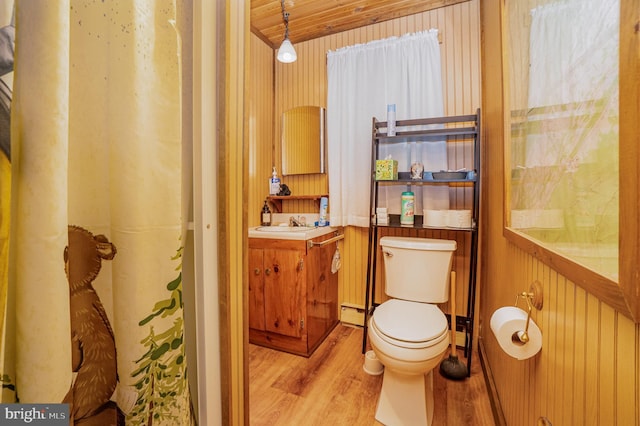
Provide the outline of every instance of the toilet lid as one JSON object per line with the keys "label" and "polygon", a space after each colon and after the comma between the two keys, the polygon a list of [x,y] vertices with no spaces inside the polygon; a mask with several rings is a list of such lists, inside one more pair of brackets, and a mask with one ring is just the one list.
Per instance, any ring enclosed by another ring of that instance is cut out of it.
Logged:
{"label": "toilet lid", "polygon": [[391,299],[378,306],[375,310],[372,319],[377,329],[384,334],[394,339],[409,342],[426,342],[439,337],[448,330],[448,323],[446,317],[436,305],[407,301],[396,299]]}

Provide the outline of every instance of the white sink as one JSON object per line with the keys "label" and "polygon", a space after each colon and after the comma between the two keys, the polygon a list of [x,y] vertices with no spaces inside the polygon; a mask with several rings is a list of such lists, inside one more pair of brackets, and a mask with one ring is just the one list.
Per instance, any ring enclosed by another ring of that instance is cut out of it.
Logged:
{"label": "white sink", "polygon": [[261,226],[254,229],[260,232],[270,232],[268,233],[275,232],[306,232],[314,229],[318,227],[312,226]]}
{"label": "white sink", "polygon": [[326,227],[305,226],[301,227],[287,226],[258,226],[249,229],[249,238],[265,238],[276,239],[299,240],[307,240],[330,233],[336,230],[335,228],[326,226]]}

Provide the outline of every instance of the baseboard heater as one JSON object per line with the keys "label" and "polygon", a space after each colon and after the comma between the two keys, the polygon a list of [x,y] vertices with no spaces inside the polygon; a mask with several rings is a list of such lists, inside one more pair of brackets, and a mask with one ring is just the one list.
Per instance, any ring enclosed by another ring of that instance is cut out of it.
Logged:
{"label": "baseboard heater", "polygon": [[348,325],[364,326],[364,307],[361,305],[352,304],[348,303],[341,304],[340,319],[341,322]]}

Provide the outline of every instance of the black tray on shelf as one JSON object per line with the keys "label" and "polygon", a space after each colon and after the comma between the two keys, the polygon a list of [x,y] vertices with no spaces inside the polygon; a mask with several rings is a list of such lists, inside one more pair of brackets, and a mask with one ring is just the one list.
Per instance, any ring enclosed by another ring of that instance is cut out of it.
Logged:
{"label": "black tray on shelf", "polygon": [[468,173],[467,171],[442,171],[438,172],[431,172],[432,178],[435,180],[454,180],[467,179]]}

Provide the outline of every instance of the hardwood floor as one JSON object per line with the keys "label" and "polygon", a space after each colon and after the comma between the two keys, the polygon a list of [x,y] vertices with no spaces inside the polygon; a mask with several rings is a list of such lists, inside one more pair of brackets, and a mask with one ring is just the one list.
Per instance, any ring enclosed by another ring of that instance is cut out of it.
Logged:
{"label": "hardwood floor", "polygon": [[[250,424],[255,426],[290,425],[350,425],[381,425],[374,418],[377,400],[382,383],[382,376],[371,376],[363,371],[364,356],[361,352],[363,328],[338,325],[310,358],[306,358],[250,344],[249,350],[250,410]],[[472,359],[471,377],[462,381],[452,381],[442,377],[436,367],[434,374],[435,405],[433,426],[456,426],[460,425],[495,426],[481,365],[475,352]],[[458,356],[463,360],[462,351],[458,349]]]}

